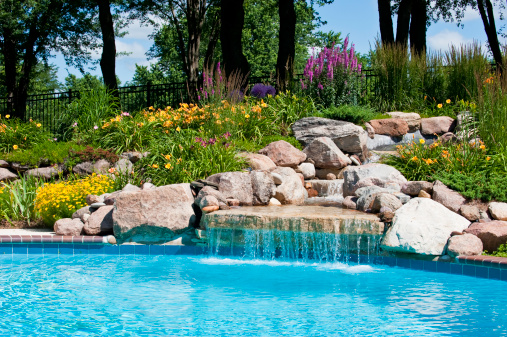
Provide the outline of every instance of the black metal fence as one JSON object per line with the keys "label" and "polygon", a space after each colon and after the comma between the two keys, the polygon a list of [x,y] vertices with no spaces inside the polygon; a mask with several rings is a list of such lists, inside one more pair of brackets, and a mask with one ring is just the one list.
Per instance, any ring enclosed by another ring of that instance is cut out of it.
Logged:
{"label": "black metal fence", "polygon": [[[155,108],[164,108],[168,106],[178,107],[180,103],[189,101],[188,92],[188,85],[185,81],[181,83],[153,84],[138,86],[119,87],[118,91],[122,110],[128,112],[135,112],[152,106]],[[81,92],[69,90],[65,92],[48,93],[29,95],[26,103],[27,107],[25,118],[26,122],[31,119],[41,122],[49,131],[54,132],[60,128],[58,124],[61,116],[68,110],[71,103],[81,97]],[[276,81],[273,76],[262,76],[260,77],[249,77],[249,83],[252,84],[261,82],[267,84],[275,85]],[[371,79],[374,75],[371,70],[366,69],[362,71],[366,81],[365,90],[369,90]],[[299,74],[294,77],[291,87],[292,91],[298,91],[300,88],[299,80],[303,79],[303,75]],[[4,98],[0,100],[0,114],[5,115],[8,110],[8,99]]]}

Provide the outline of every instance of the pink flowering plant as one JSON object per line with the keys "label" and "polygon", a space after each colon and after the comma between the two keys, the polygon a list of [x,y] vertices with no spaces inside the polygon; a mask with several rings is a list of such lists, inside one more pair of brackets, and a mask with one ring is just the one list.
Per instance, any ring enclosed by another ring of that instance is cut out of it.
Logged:
{"label": "pink flowering plant", "polygon": [[198,90],[197,97],[200,105],[216,103],[220,102],[223,100],[227,100],[233,103],[241,102],[244,98],[244,94],[241,89],[246,80],[237,74],[226,77],[221,67],[220,63],[219,61],[215,69],[211,68],[203,70],[203,85]]}
{"label": "pink flowering plant", "polygon": [[357,99],[361,89],[362,83],[361,71],[362,65],[358,62],[353,45],[348,50],[349,41],[347,36],[342,46],[331,46],[330,48],[324,47],[316,57],[312,56],[308,60],[304,70],[304,79],[301,80],[301,90],[311,96],[316,102],[321,104],[325,107],[336,106],[343,104],[357,104]]}

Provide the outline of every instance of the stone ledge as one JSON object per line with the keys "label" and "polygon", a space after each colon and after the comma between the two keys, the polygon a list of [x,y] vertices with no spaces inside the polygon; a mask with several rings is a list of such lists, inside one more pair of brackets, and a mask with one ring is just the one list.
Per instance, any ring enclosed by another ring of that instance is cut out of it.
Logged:
{"label": "stone ledge", "polygon": [[456,257],[456,262],[463,264],[480,266],[496,268],[503,269],[507,269],[507,258],[481,255],[479,256],[460,256]]}

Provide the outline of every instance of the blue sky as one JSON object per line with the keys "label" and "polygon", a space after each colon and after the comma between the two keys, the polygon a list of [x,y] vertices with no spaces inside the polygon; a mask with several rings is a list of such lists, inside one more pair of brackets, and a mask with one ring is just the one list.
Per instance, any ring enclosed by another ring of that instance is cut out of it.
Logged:
{"label": "blue sky", "polygon": [[[321,18],[329,23],[321,29],[327,31],[331,30],[342,33],[342,36],[349,35],[350,39],[356,46],[356,50],[362,53],[368,52],[379,34],[378,22],[377,0],[356,0],[352,1],[340,0],[335,0],[333,4],[318,8]],[[487,39],[478,11],[468,10],[463,21],[464,28],[457,27],[456,23],[446,23],[441,21],[430,26],[427,33],[427,43],[429,48],[433,50],[447,50],[451,44],[459,45],[463,43],[469,43],[475,40],[485,46]],[[125,37],[116,41],[118,51],[132,52],[129,56],[118,57],[116,72],[122,83],[131,80],[135,70],[135,64],[147,65],[155,60],[149,61],[145,54],[153,43],[148,37],[154,28],[140,26],[138,22],[134,22],[127,28],[129,34]],[[68,73],[80,75],[78,70],[66,67],[63,57],[58,55],[51,61],[59,67],[58,76],[59,81],[63,82]],[[497,21],[497,28],[506,22],[500,21],[498,13],[495,17]],[[90,73],[101,76],[99,65],[94,72],[90,69]],[[100,53],[93,55],[96,59],[100,58]],[[505,44],[505,39],[500,42]]]}

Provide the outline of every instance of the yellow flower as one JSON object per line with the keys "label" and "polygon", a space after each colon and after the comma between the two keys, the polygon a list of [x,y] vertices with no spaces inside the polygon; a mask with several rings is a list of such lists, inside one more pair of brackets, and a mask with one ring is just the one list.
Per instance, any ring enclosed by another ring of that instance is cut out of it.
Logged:
{"label": "yellow flower", "polygon": [[442,105],[441,103],[437,105],[437,109],[438,107],[439,109],[443,107],[443,103]]}
{"label": "yellow flower", "polygon": [[37,127],[41,127],[41,123],[37,123],[36,126]]}
{"label": "yellow flower", "polygon": [[481,150],[485,150],[486,149],[485,145],[481,145],[479,147]]}
{"label": "yellow flower", "polygon": [[10,117],[10,115],[6,115],[5,118],[9,119]]}
{"label": "yellow flower", "polygon": [[487,156],[486,159],[488,161],[492,158],[489,156]]}
{"label": "yellow flower", "polygon": [[419,143],[421,144],[425,144],[425,140],[423,139],[419,139]]}
{"label": "yellow flower", "polygon": [[159,166],[157,164],[153,164],[152,167],[153,168],[157,169]]}
{"label": "yellow flower", "polygon": [[245,118],[249,118],[250,116],[251,115],[247,114],[246,113]]}
{"label": "yellow flower", "polygon": [[166,169],[171,169],[172,166],[171,163],[167,163],[165,166]]}
{"label": "yellow flower", "polygon": [[450,104],[451,102],[450,98],[449,100],[448,98],[446,101],[447,104]]}
{"label": "yellow flower", "polygon": [[181,129],[179,126],[176,128],[176,132],[177,130],[178,132],[182,130]]}
{"label": "yellow flower", "polygon": [[419,157],[415,156],[411,158],[411,161],[416,161],[419,159],[417,158]]}
{"label": "yellow flower", "polygon": [[166,158],[164,159],[171,160],[171,156],[172,155],[168,154],[164,156]]}
{"label": "yellow flower", "polygon": [[13,145],[13,149],[16,150],[18,149],[18,145]]}

